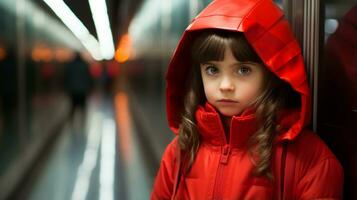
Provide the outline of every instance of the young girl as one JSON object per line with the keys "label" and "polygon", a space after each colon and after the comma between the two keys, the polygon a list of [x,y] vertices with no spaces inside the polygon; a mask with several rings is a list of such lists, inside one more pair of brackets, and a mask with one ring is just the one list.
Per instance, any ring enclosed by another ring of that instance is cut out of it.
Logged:
{"label": "young girl", "polygon": [[338,161],[328,148],[315,133],[306,129],[310,114],[310,96],[303,61],[298,44],[293,36],[281,10],[270,0],[215,0],[195,18],[183,34],[169,66],[167,74],[167,110],[169,125],[177,136],[168,146],[164,153],[159,171],[155,181],[151,199],[255,199],[342,199],[343,171]]}

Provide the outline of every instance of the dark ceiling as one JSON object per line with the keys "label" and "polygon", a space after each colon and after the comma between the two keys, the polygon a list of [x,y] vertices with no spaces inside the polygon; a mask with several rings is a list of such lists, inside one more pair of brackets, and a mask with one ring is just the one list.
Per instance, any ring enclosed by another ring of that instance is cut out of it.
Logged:
{"label": "dark ceiling", "polygon": [[[130,22],[133,17],[134,17],[140,6],[144,0],[106,0],[108,13],[115,46],[116,46],[118,42],[118,38],[120,38],[121,34],[126,33]],[[93,36],[97,38],[97,34],[92,16],[89,5],[88,0],[63,0],[74,13],[83,23]],[[53,11],[41,0],[33,0],[44,10],[49,13],[60,21]]]}

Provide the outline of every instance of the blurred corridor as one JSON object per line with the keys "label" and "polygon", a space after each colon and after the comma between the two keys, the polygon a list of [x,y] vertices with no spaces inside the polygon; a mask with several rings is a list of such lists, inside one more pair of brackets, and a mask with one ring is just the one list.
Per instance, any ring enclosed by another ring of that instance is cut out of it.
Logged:
{"label": "blurred corridor", "polygon": [[[97,200],[110,200],[114,199],[133,200],[149,199],[152,186],[164,149],[174,136],[167,123],[165,106],[165,72],[172,53],[187,25],[211,0],[90,0],[82,1],[60,0],[0,0],[0,199],[43,200]],[[357,199],[357,193],[354,189],[357,185],[356,115],[357,111],[356,62],[356,31],[356,2],[352,0],[340,1],[274,0],[285,12],[303,49],[313,95],[313,127],[333,150],[345,169],[345,199]],[[342,94],[336,95],[328,92],[331,87],[338,87]],[[314,19],[319,19],[319,26],[311,23]],[[344,116],[342,120],[325,116]],[[318,7],[311,2],[320,2]]]}
{"label": "blurred corridor", "polygon": [[[89,97],[87,105],[83,113],[80,109],[76,109],[74,116],[70,116],[70,99],[64,95],[54,94],[56,98],[47,97],[49,102],[47,108],[39,107],[39,117],[33,125],[33,132],[39,132],[45,128],[43,124],[55,113],[62,113],[62,122],[58,130],[50,130],[54,136],[42,150],[41,156],[30,170],[21,184],[21,187],[14,192],[10,199],[114,199],[147,199],[150,193],[151,187],[158,165],[160,155],[156,155],[151,150],[153,144],[149,144],[154,138],[144,134],[145,127],[139,122],[134,122],[133,119],[140,119],[141,113],[132,113],[128,110],[139,110],[129,108],[129,102],[140,101],[135,98],[128,100],[128,93],[120,92],[113,98],[99,90],[95,90]],[[6,151],[1,156],[16,156],[16,152]],[[157,103],[149,102],[159,110],[160,99]],[[21,167],[15,166],[22,163],[17,163],[10,167],[17,171]],[[163,150],[157,149],[158,154]],[[167,141],[171,135],[167,134]],[[157,129],[156,131],[169,132]]]}
{"label": "blurred corridor", "polygon": [[[13,197],[17,199],[91,199],[128,199],[128,195],[132,199],[144,199],[148,197],[150,189],[150,185],[148,165],[143,158],[149,155],[137,147],[141,146],[136,132],[130,124],[132,119],[128,115],[127,100],[125,96],[118,96],[116,103],[118,107],[117,114],[119,115],[118,122],[120,126],[125,128],[116,129],[114,102],[103,94],[95,93],[89,99],[87,111],[87,117],[76,114],[72,121],[67,121],[51,150],[32,171],[29,182]],[[132,189],[140,187],[140,193]]]}

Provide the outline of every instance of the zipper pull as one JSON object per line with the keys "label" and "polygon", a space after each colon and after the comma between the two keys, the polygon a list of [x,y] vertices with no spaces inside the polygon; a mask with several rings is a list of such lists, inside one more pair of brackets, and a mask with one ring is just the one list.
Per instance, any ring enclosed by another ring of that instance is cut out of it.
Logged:
{"label": "zipper pull", "polygon": [[225,164],[229,163],[228,162],[229,157],[230,155],[230,151],[231,149],[229,145],[227,145],[223,147],[221,156],[220,161],[220,163]]}

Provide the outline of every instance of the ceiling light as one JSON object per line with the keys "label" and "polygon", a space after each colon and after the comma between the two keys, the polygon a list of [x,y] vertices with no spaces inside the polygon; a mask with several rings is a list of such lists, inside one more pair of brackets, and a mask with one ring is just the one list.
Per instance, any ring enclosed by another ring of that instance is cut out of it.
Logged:
{"label": "ceiling light", "polygon": [[64,0],[44,0],[44,1],[55,13],[61,20],[73,33],[81,42],[83,45],[90,53],[95,60],[102,60],[103,58],[101,53],[99,50],[99,44],[98,42],[93,35],[90,34],[88,30],[83,24],[70,9],[63,1]]}
{"label": "ceiling light", "polygon": [[100,50],[102,55],[104,59],[108,59],[109,60],[113,58],[114,56],[114,46],[113,39],[108,16],[106,3],[105,0],[89,0],[89,3],[93,18],[97,33],[100,46]]}

